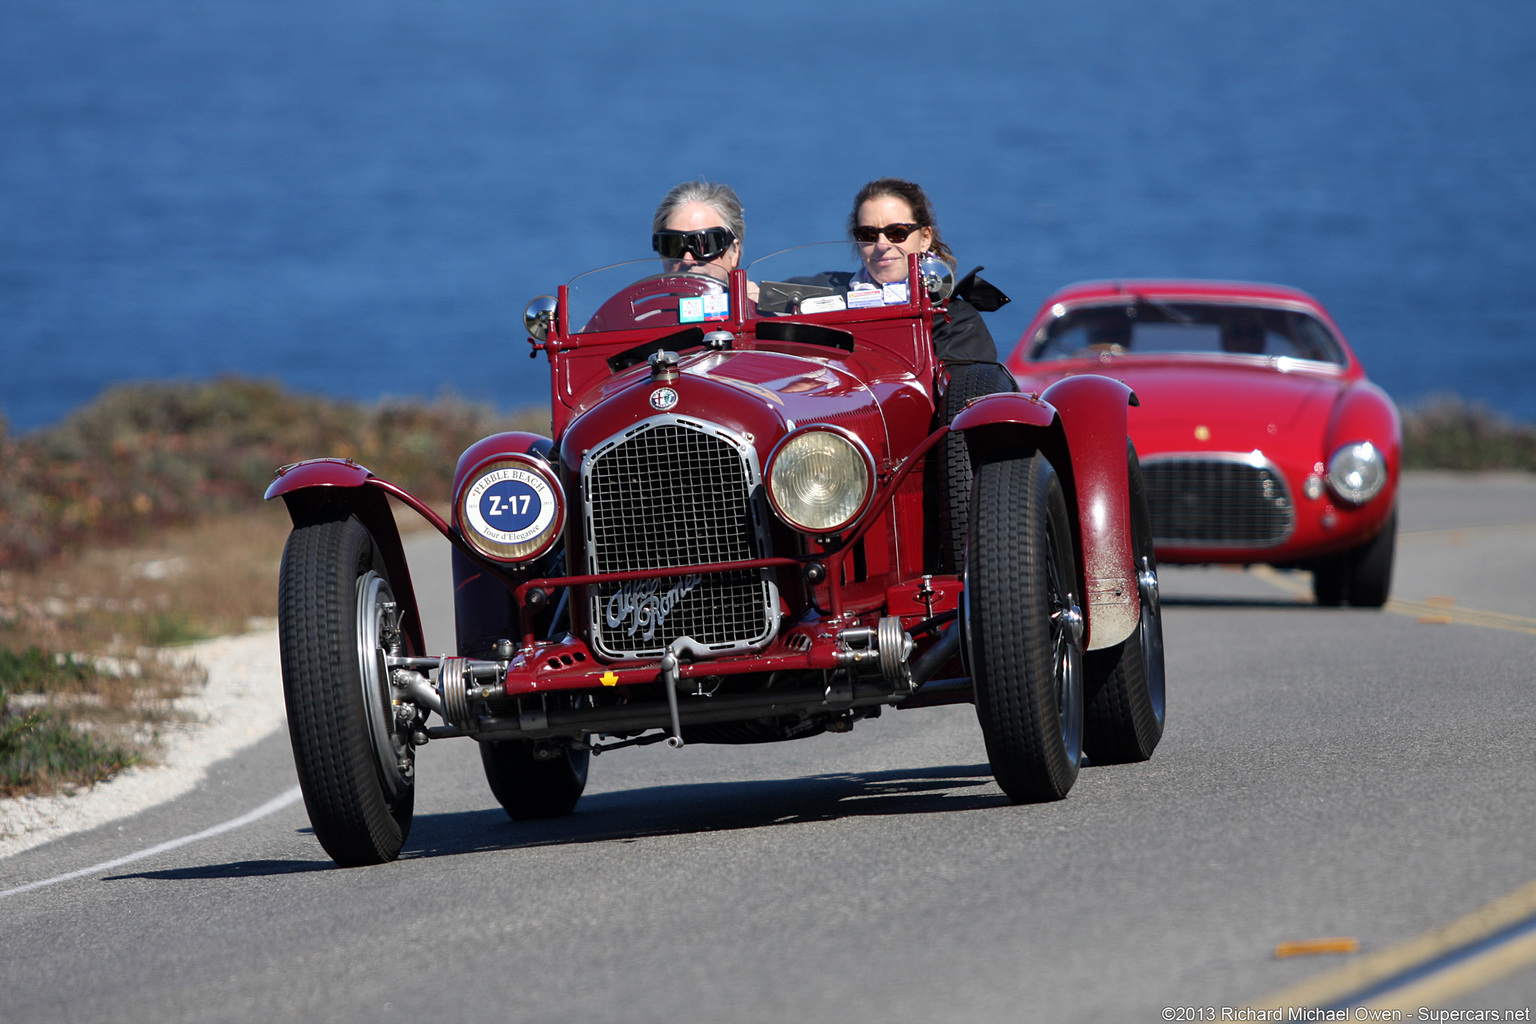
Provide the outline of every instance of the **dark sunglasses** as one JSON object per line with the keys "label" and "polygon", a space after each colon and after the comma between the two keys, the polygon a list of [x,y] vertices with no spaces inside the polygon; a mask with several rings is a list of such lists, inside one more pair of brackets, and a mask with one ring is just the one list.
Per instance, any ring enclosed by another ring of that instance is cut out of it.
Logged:
{"label": "dark sunglasses", "polygon": [[716,259],[723,255],[737,239],[730,229],[722,227],[713,227],[695,231],[662,230],[653,233],[653,249],[666,259],[674,260],[681,259],[685,253],[692,253],[697,260],[704,261]]}
{"label": "dark sunglasses", "polygon": [[896,244],[902,243],[913,233],[921,230],[921,225],[913,223],[892,223],[882,227],[862,226],[855,227],[852,232],[853,239],[857,242],[864,243],[873,243],[878,241],[879,236],[883,233],[890,242]]}

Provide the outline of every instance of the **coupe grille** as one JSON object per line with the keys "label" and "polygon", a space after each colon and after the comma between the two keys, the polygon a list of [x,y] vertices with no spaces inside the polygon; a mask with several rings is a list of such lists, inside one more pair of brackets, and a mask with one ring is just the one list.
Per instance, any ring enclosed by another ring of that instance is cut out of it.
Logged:
{"label": "coupe grille", "polygon": [[1142,464],[1155,543],[1184,546],[1268,547],[1283,543],[1293,532],[1295,517],[1294,507],[1283,477],[1274,467],[1242,456],[1226,459],[1176,457],[1150,460]]}
{"label": "coupe grille", "polygon": [[[589,564],[592,573],[632,571],[758,558],[762,547],[753,496],[758,483],[755,464],[720,429],[675,419],[648,422],[598,447],[583,468]],[[676,638],[686,636],[709,649],[721,651],[756,646],[773,636],[777,594],[763,572],[746,571],[597,585],[588,588],[594,639],[600,653],[618,657],[659,657]]]}

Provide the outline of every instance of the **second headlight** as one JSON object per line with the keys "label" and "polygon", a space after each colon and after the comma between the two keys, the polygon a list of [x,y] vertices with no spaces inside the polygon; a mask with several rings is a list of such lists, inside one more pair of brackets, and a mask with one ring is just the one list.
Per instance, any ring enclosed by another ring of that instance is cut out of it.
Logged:
{"label": "second headlight", "polygon": [[839,430],[822,426],[807,428],[786,437],[770,456],[768,479],[769,496],[778,515],[793,528],[809,534],[829,534],[841,531],[858,519],[868,505],[874,484],[874,462],[865,446],[855,438]]}
{"label": "second headlight", "polygon": [[1330,460],[1327,475],[1329,485],[1342,500],[1357,505],[1363,504],[1377,495],[1385,486],[1388,476],[1386,462],[1381,451],[1368,441],[1345,444],[1336,451]]}

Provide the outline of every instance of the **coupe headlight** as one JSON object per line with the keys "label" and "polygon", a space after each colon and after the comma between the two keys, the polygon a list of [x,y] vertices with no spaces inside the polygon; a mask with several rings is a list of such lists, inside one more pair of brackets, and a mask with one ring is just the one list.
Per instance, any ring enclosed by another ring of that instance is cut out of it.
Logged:
{"label": "coupe headlight", "polygon": [[468,476],[456,502],[460,527],[466,539],[481,553],[497,561],[522,562],[543,555],[555,543],[564,526],[565,504],[561,487],[552,472],[531,456],[507,455],[491,459]]}
{"label": "coupe headlight", "polygon": [[866,448],[853,437],[829,427],[807,428],[787,437],[770,457],[768,477],[770,498],[778,515],[794,528],[805,533],[821,535],[839,532],[857,519],[866,507],[873,489],[874,477],[873,461]]}
{"label": "coupe headlight", "polygon": [[1386,460],[1380,451],[1370,442],[1357,442],[1343,446],[1334,453],[1329,463],[1327,476],[1330,487],[1344,501],[1357,505],[1366,503],[1378,494],[1387,482]]}

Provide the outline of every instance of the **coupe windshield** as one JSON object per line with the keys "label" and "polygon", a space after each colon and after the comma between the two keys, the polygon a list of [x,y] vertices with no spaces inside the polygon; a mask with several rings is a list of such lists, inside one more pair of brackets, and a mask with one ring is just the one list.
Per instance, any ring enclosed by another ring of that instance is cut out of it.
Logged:
{"label": "coupe windshield", "polygon": [[1341,348],[1325,326],[1309,314],[1289,310],[1215,304],[1167,303],[1145,300],[1071,309],[1052,321],[1034,337],[1029,359],[1037,361],[1123,355],[1215,354],[1294,358],[1342,365],[1345,361]]}

